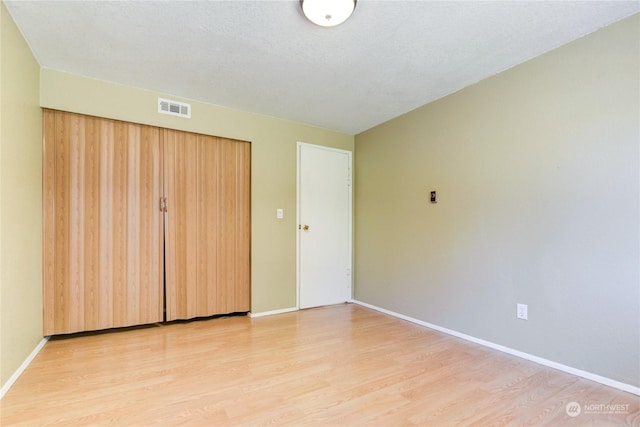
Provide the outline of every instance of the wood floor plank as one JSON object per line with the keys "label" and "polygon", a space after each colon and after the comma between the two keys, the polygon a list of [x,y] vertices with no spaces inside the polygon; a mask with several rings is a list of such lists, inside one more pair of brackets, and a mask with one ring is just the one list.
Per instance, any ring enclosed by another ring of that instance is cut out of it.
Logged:
{"label": "wood floor plank", "polygon": [[[105,333],[85,334],[50,340],[0,403],[0,426],[70,425],[255,426],[272,425],[317,426],[640,426],[640,397],[474,344],[358,306],[343,304],[260,318],[230,317],[149,326]],[[565,409],[568,402],[580,402],[585,413],[569,418]],[[627,409],[619,413],[586,409],[609,404],[621,405]]]}

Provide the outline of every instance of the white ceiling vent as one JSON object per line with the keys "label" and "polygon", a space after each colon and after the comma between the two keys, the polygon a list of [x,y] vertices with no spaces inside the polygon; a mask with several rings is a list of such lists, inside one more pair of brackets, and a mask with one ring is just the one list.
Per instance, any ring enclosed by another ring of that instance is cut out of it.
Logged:
{"label": "white ceiling vent", "polygon": [[191,118],[191,105],[189,104],[161,98],[158,98],[158,112],[160,113],[178,116],[186,118]]}

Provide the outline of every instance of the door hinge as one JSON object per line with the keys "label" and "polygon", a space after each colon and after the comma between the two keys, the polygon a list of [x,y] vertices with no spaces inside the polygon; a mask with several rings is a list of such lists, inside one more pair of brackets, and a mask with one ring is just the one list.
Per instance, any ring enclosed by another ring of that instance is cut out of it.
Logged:
{"label": "door hinge", "polygon": [[167,201],[166,197],[161,197],[160,200],[160,211],[163,212],[167,212]]}

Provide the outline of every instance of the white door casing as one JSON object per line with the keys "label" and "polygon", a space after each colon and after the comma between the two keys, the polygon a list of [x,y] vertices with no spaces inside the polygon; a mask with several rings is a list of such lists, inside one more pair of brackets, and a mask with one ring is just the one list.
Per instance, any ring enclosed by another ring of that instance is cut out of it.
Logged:
{"label": "white door casing", "polygon": [[351,183],[352,153],[347,151],[298,142],[297,220],[298,218],[297,263],[298,308],[308,308],[351,301],[352,295],[351,287],[352,249],[352,187]]}

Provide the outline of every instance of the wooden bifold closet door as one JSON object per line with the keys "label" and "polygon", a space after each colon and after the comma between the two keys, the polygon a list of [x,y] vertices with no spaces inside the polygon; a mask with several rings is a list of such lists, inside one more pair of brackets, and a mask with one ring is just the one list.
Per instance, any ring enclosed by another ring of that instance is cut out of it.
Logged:
{"label": "wooden bifold closet door", "polygon": [[167,320],[186,319],[220,313],[245,312],[250,310],[250,245],[250,144],[245,142],[168,130],[163,130],[165,160],[164,165],[164,186],[168,204],[165,222],[166,282]]}
{"label": "wooden bifold closet door", "polygon": [[81,115],[44,110],[43,198],[44,260],[44,335],[75,332],[157,322],[162,320],[162,260],[161,241],[162,219],[157,203],[161,189],[158,177],[161,172],[159,129]]}
{"label": "wooden bifold closet door", "polygon": [[242,142],[51,110],[44,110],[43,167],[43,199],[44,335],[62,334],[151,323],[249,310],[250,268],[250,143]]}

